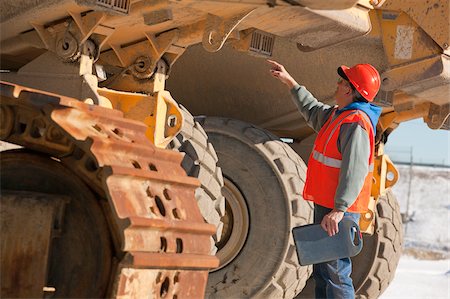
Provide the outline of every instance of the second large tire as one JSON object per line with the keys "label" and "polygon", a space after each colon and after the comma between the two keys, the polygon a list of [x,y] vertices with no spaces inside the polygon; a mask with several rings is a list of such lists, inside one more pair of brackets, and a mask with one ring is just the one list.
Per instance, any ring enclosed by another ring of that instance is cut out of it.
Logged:
{"label": "second large tire", "polygon": [[403,236],[403,230],[399,205],[396,198],[391,189],[388,189],[385,195],[381,196],[378,200],[376,208],[375,233],[372,235],[364,235],[363,242],[364,246],[362,252],[352,259],[353,265],[353,271],[352,278],[354,282],[356,296],[361,299],[378,298],[388,286],[393,279],[402,252]]}
{"label": "second large tire", "polygon": [[[361,252],[352,259],[352,277],[356,298],[360,299],[377,298],[383,293],[393,279],[402,252],[403,236],[403,230],[401,220],[400,209],[396,198],[391,189],[388,189],[386,193],[378,199],[375,212],[375,231],[373,235],[363,235],[363,248]],[[314,298],[314,279],[310,278],[307,283],[307,285],[297,298]]]}
{"label": "second large tire", "polygon": [[216,233],[212,238],[212,254],[215,254],[217,250],[215,243],[219,241],[221,236],[223,224],[221,219],[224,215],[225,209],[225,199],[221,192],[224,184],[221,170],[217,163],[217,155],[204,130],[201,126],[188,111],[188,110],[180,104],[180,108],[183,115],[183,122],[181,131],[169,144],[167,148],[185,153],[182,163],[182,166],[185,170],[188,176],[198,178],[202,186],[196,189],[195,195],[202,215],[206,222],[215,225],[217,229]]}
{"label": "second large tire", "polygon": [[[219,247],[219,256],[231,239],[235,239],[236,245],[219,269],[210,273],[206,294],[209,298],[247,298],[251,297],[270,298],[293,298],[304,286],[311,272],[311,267],[299,267],[291,231],[294,226],[312,223],[312,206],[301,197],[305,177],[306,167],[302,160],[289,146],[267,131],[237,120],[222,118],[202,118],[200,121],[216,151],[219,158],[218,162],[226,182],[224,191],[229,208],[226,212],[234,211],[232,215],[227,214],[223,236],[225,239]],[[233,237],[237,232],[238,238]]]}

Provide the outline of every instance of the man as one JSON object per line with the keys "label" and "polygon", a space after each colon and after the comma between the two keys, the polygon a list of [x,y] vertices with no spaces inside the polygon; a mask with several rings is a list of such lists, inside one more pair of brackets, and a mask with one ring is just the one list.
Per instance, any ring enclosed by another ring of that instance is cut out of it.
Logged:
{"label": "man", "polygon": [[[368,64],[359,64],[349,68],[345,66],[338,67],[339,78],[334,96],[337,106],[331,107],[320,102],[303,86],[299,85],[286,70],[282,65],[274,61],[268,60],[272,67],[270,73],[289,87],[296,105],[307,122],[318,134],[309,160],[305,186],[303,192],[303,197],[314,202],[314,223],[320,224],[330,237],[338,232],[338,224],[344,217],[350,217],[358,224],[360,214],[367,211],[370,194],[373,170],[374,148],[374,140],[376,125],[381,112],[381,108],[371,104],[380,87],[380,77],[376,69]],[[339,260],[313,265],[313,275],[316,285],[315,292],[316,298],[355,298],[354,289],[350,276],[351,272],[351,258],[344,258]]]}

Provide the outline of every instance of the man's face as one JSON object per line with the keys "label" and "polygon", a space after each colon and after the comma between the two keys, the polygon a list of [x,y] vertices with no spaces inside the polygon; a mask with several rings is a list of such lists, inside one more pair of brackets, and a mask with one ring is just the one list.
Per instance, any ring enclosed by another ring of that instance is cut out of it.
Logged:
{"label": "man's face", "polygon": [[349,104],[353,101],[352,89],[349,82],[340,77],[339,78],[337,84],[337,88],[334,95],[337,104],[338,104],[339,108],[343,108]]}

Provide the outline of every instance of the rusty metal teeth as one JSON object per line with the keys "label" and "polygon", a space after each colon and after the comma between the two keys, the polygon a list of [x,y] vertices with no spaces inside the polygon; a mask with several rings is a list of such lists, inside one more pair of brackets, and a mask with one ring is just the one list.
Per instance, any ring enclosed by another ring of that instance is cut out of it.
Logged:
{"label": "rusty metal teeth", "polygon": [[2,82],[1,87],[1,139],[52,155],[75,172],[96,191],[100,198],[108,198],[112,231],[123,254],[112,280],[110,295],[119,298],[165,297],[172,298],[203,298],[209,269],[218,266],[218,260],[210,254],[210,236],[215,232],[215,227],[204,222],[196,203],[194,193],[199,184],[197,180],[186,176],[180,164],[181,154],[156,148],[145,137],[145,124],[123,118],[120,111],[85,104],[77,100]]}

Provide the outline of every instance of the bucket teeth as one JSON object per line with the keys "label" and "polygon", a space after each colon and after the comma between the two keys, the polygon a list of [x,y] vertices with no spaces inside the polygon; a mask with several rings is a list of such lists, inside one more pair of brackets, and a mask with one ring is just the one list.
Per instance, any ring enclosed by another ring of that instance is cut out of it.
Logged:
{"label": "bucket teeth", "polygon": [[78,174],[88,184],[95,190],[100,198],[107,198],[112,212],[112,230],[123,253],[115,273],[110,295],[119,298],[143,298],[159,292],[180,298],[189,297],[202,298],[206,285],[208,270],[218,266],[218,259],[210,255],[210,236],[214,234],[215,226],[204,223],[193,194],[199,185],[198,180],[187,176],[181,166],[182,154],[157,148],[145,137],[146,126],[139,122],[123,118],[122,112],[102,107],[85,104],[75,99],[1,82],[1,103],[2,123],[0,136],[3,140],[21,145],[56,157]]}

